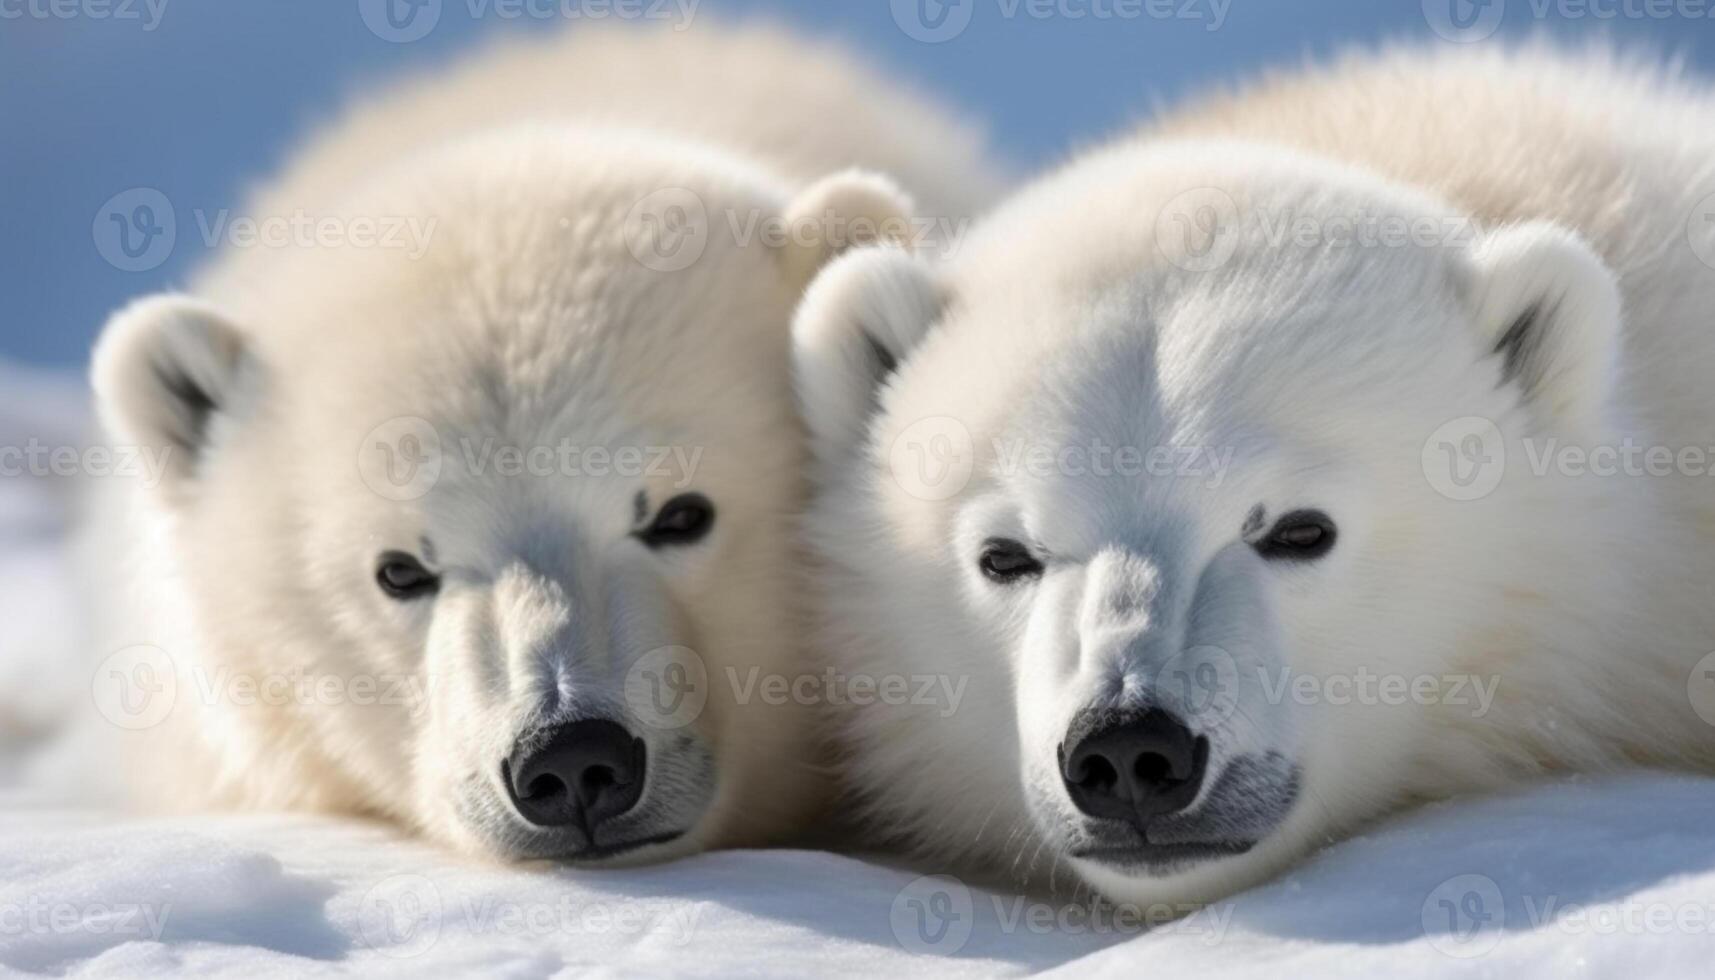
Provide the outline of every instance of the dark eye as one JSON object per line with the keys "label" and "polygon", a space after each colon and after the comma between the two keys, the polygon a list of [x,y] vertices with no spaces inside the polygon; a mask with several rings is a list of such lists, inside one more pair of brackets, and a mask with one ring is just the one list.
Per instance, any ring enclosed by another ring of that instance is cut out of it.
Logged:
{"label": "dark eye", "polygon": [[1337,534],[1335,524],[1325,513],[1313,510],[1303,510],[1290,513],[1280,518],[1264,537],[1252,543],[1260,556],[1268,560],[1295,561],[1307,561],[1321,558],[1333,548]]}
{"label": "dark eye", "polygon": [[1033,556],[1025,545],[1017,541],[1001,539],[991,539],[986,543],[978,565],[986,577],[999,584],[1013,584],[1026,578],[1039,576],[1044,570],[1043,564]]}
{"label": "dark eye", "polygon": [[668,547],[692,544],[706,536],[713,526],[715,515],[714,505],[701,494],[691,493],[672,498],[660,510],[648,528],[638,533],[640,540],[650,548]]}
{"label": "dark eye", "polygon": [[438,591],[440,579],[425,568],[417,558],[402,552],[387,552],[380,557],[375,579],[383,592],[394,599],[405,601],[433,594]]}

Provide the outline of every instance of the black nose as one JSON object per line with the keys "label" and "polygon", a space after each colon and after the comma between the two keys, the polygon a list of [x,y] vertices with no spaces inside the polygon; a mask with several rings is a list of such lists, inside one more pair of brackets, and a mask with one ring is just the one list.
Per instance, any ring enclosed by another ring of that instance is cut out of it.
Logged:
{"label": "black nose", "polygon": [[633,737],[623,726],[607,720],[587,720],[558,725],[522,742],[507,761],[505,775],[515,808],[529,823],[544,827],[578,826],[588,834],[600,823],[626,813],[637,804],[645,785],[646,747],[642,739]]}
{"label": "black nose", "polygon": [[1062,776],[1074,805],[1090,816],[1123,820],[1143,830],[1151,819],[1183,810],[1194,801],[1202,784],[1208,759],[1208,740],[1194,734],[1172,714],[1154,709],[1142,713],[1110,719],[1093,726],[1061,749]]}

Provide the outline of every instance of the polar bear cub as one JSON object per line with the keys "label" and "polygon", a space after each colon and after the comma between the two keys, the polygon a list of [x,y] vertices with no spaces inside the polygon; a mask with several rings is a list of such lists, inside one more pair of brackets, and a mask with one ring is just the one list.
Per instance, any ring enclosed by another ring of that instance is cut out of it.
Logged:
{"label": "polar bear cub", "polygon": [[836,260],[811,288],[794,325],[798,386],[813,431],[819,487],[806,532],[824,572],[818,598],[822,639],[841,670],[870,677],[937,672],[970,685],[961,705],[873,706],[845,717],[846,772],[883,832],[909,838],[928,856],[1044,882],[1057,866],[1120,901],[1203,902],[1254,882],[1367,820],[1414,800],[1504,787],[1541,774],[1631,766],[1710,767],[1715,761],[1715,482],[1710,475],[1715,363],[1715,101],[1707,91],[1609,58],[1531,49],[1506,53],[1394,53],[1284,78],[1165,119],[1153,133],[1088,154],[1004,203],[944,262],[879,249]]}
{"label": "polar bear cub", "polygon": [[[593,30],[504,46],[361,106],[309,147],[251,206],[260,218],[302,215],[353,235],[217,254],[186,294],[145,298],[116,315],[100,340],[92,369],[101,417],[115,441],[167,448],[171,464],[158,486],[128,488],[104,502],[98,548],[109,567],[105,678],[120,686],[102,707],[141,754],[125,765],[151,801],[182,806],[293,807],[380,815],[480,854],[584,861],[664,858],[705,847],[772,842],[803,824],[823,795],[810,705],[762,703],[728,680],[801,671],[790,516],[801,503],[803,439],[789,380],[789,315],[812,271],[846,246],[886,238],[917,242],[979,205],[999,182],[978,138],[947,111],[835,49],[764,29],[676,32]],[[422,229],[409,248],[358,247],[357,226]],[[922,194],[920,213],[884,172]]]}

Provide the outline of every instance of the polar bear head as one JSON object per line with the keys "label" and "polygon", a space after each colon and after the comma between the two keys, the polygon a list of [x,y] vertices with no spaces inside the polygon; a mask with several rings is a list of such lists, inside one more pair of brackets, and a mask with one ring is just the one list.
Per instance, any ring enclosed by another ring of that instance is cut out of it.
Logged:
{"label": "polar bear head", "polygon": [[[1580,630],[1624,602],[1626,515],[1580,482],[1484,465],[1530,436],[1582,443],[1603,437],[1615,418],[1619,309],[1614,277],[1574,235],[1536,224],[1480,230],[1450,207],[1339,165],[1240,144],[1128,144],[1082,160],[1004,204],[950,259],[932,264],[886,248],[838,259],[812,286],[794,324],[797,385],[814,436],[818,488],[806,529],[826,576],[818,592],[823,640],[841,671],[876,676],[939,674],[964,698],[866,707],[847,718],[850,775],[887,830],[994,870],[1067,868],[1116,899],[1198,902],[1245,884],[1402,798],[1484,778],[1534,754],[1541,717],[1501,720],[1509,703],[1530,703],[1538,677],[1514,662],[1545,629]],[[1551,668],[1574,677],[1587,668],[1573,655]]]}
{"label": "polar bear head", "polygon": [[[186,779],[237,803],[328,807],[386,815],[482,853],[521,858],[657,858],[708,846],[766,840],[801,821],[817,800],[818,768],[803,706],[743,703],[745,676],[791,672],[797,648],[789,517],[801,501],[802,437],[789,386],[789,315],[810,274],[844,242],[807,232],[828,214],[882,229],[909,206],[885,179],[853,171],[796,191],[716,151],[639,135],[550,129],[491,134],[387,172],[330,214],[345,229],[409,219],[411,249],[311,242],[226,255],[199,295],[148,298],[115,315],[93,363],[101,416],[115,440],[169,449],[172,465],[145,505],[185,628],[122,638],[161,646],[183,674],[176,708],[216,759]],[[796,229],[771,240],[742,234],[756,223]],[[275,695],[230,696],[234,680]]]}

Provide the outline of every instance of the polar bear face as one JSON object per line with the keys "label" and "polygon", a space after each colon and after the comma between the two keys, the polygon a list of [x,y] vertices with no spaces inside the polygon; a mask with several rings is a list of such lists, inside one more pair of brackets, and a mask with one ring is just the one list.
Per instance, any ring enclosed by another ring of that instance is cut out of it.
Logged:
{"label": "polar bear face", "polygon": [[[1110,896],[1126,901],[1204,901],[1246,884],[1407,795],[1428,790],[1438,766],[1485,763],[1464,733],[1424,749],[1450,717],[1480,731],[1500,681],[1474,667],[1511,625],[1496,596],[1544,587],[1543,552],[1554,528],[1601,523],[1578,484],[1509,470],[1498,489],[1475,497],[1447,478],[1444,434],[1485,420],[1506,444],[1532,433],[1579,441],[1599,435],[1610,412],[1618,302],[1611,276],[1572,236],[1541,226],[1462,234],[1449,209],[1333,165],[1233,146],[1122,147],[1079,163],[1007,204],[942,267],[881,249],[836,261],[808,292],[795,326],[797,383],[815,438],[819,490],[806,526],[827,580],[818,595],[825,642],[843,670],[869,675],[940,673],[970,686],[961,706],[866,707],[847,718],[852,778],[889,830],[915,838],[930,854],[1027,872],[1066,866]],[[1280,233],[1282,217],[1325,231],[1390,218],[1437,234],[1396,246]]]}
{"label": "polar bear face", "polygon": [[[794,561],[785,522],[801,501],[802,453],[787,364],[789,311],[818,257],[723,234],[728,217],[771,219],[796,209],[906,205],[879,178],[839,174],[788,202],[771,182],[711,153],[637,140],[523,132],[462,147],[383,178],[345,214],[410,216],[435,232],[420,256],[395,250],[305,249],[236,257],[209,302],[170,295],[140,302],[117,316],[99,347],[94,374],[104,419],[116,439],[169,447],[175,465],[148,501],[186,609],[187,635],[155,638],[186,673],[307,677],[282,704],[204,697],[185,724],[218,753],[217,771],[198,776],[228,798],[267,805],[308,805],[385,814],[469,849],[511,858],[640,859],[771,838],[805,817],[819,797],[806,708],[744,703],[731,677],[792,671]],[[705,210],[695,261],[665,261],[636,247],[638,205],[663,192]]]}

